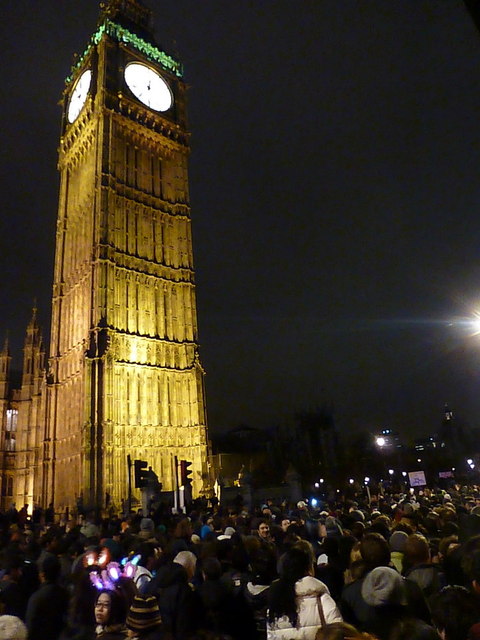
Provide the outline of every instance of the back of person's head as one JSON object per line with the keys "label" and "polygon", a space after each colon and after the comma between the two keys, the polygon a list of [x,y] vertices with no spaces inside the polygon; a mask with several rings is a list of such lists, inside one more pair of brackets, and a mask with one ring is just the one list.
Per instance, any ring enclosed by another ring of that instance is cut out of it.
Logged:
{"label": "back of person's head", "polygon": [[[244,572],[248,570],[249,562],[249,556],[244,545],[241,543],[234,545],[231,551],[231,561],[232,567],[235,571],[240,572]],[[252,537],[251,539],[255,546],[259,546],[259,542]]]}
{"label": "back of person's head", "polygon": [[157,599],[153,596],[142,596],[136,595],[130,607],[126,621],[127,627],[132,630],[137,638],[141,638],[147,635],[149,638],[153,630],[158,629],[162,623]]}
{"label": "back of person's head", "polygon": [[196,556],[190,551],[181,551],[174,557],[174,562],[183,566],[187,574],[189,579],[191,579],[195,573],[196,563]]}
{"label": "back of person's head", "polygon": [[261,547],[254,555],[251,560],[251,582],[255,585],[268,585],[276,578],[276,559],[273,551],[265,547]]}
{"label": "back of person's head", "polygon": [[334,558],[339,558],[339,539],[335,537],[326,537],[321,546],[322,552],[326,554],[329,559],[329,563]]}
{"label": "back of person's head", "polygon": [[376,638],[367,633],[360,632],[353,626],[345,622],[337,622],[328,624],[324,627],[319,629],[315,637],[315,640],[376,640]]}
{"label": "back of person's head", "polygon": [[390,633],[389,640],[439,640],[439,635],[435,628],[418,619],[405,619],[399,619]]}
{"label": "back of person's head", "polygon": [[60,576],[61,572],[61,565],[59,559],[55,556],[46,556],[43,561],[41,565],[40,571],[43,575],[46,582],[53,583],[57,581]]}
{"label": "back of person's head", "polygon": [[405,543],[404,554],[404,562],[407,567],[430,562],[430,551],[428,543],[425,537],[419,534],[411,534],[407,539]]}
{"label": "back of person's head", "polygon": [[396,570],[389,567],[381,566],[375,568],[366,575],[361,588],[361,593],[362,597],[370,606],[377,607],[383,607],[387,606],[400,607],[407,605],[406,592],[404,581],[402,577]]}
{"label": "back of person's head", "polygon": [[380,535],[387,540],[388,540],[391,534],[391,528],[387,525],[385,521],[380,518],[376,518],[369,528],[369,532],[381,534]]}
{"label": "back of person's head", "polygon": [[478,610],[478,602],[475,595],[462,586],[448,586],[432,596],[429,601],[432,621],[437,630],[442,633],[444,640],[466,640],[468,635],[469,629],[477,622],[479,617]]}
{"label": "back of person's head", "polygon": [[316,561],[315,555],[312,544],[308,541],[304,539],[300,539],[295,543],[294,547],[303,550],[309,556],[310,560],[310,565],[313,567]]}
{"label": "back of person's head", "polygon": [[280,572],[280,577],[282,581],[295,584],[295,582],[309,574],[313,566],[311,553],[305,546],[295,546],[291,548],[283,555]]}
{"label": "back of person's head", "polygon": [[140,555],[140,560],[139,558],[138,564],[143,567],[147,567],[149,559],[155,558],[158,553],[158,549],[159,545],[154,542],[142,542],[135,550],[136,554]]}
{"label": "back of person's head", "polygon": [[404,553],[406,542],[409,536],[405,532],[401,531],[394,531],[391,535],[389,539],[389,545],[392,552]]}
{"label": "back of person's head", "polygon": [[378,533],[373,532],[371,533],[365,534],[360,543],[360,552],[363,560],[368,570],[369,570],[382,566],[388,566],[390,562],[390,550],[387,541]]}
{"label": "back of person's head", "polygon": [[206,580],[217,580],[221,577],[222,573],[222,567],[220,561],[215,557],[207,557],[203,562],[202,571]]}

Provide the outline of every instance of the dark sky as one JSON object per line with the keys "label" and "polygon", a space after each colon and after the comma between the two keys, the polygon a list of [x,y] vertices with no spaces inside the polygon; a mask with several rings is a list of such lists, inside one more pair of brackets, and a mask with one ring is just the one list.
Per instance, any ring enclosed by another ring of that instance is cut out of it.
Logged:
{"label": "dark sky", "polygon": [[[296,411],[333,401],[340,429],[391,427],[410,434],[435,431],[445,403],[472,425],[480,425],[480,338],[471,337],[457,318],[471,316],[480,300],[480,36],[460,0],[152,0],[158,41],[168,50],[178,49],[190,88],[189,106],[192,147],[190,174],[201,354],[207,373],[207,399],[211,429],[225,429],[241,423],[259,426],[288,423]],[[1,302],[0,335],[8,329],[18,354],[33,300],[36,296],[41,320],[48,335],[58,185],[56,155],[60,125],[59,98],[75,52],[82,52],[99,16],[97,0],[13,0],[1,3],[2,80],[0,145],[2,214],[0,220]]]}

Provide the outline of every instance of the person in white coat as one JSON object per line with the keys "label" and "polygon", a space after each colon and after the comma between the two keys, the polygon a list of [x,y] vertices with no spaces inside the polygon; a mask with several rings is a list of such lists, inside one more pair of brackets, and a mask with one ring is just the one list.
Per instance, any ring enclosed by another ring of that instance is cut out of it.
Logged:
{"label": "person in white coat", "polygon": [[284,555],[281,560],[280,578],[272,583],[270,590],[269,605],[267,619],[267,640],[314,640],[318,630],[327,624],[342,621],[342,617],[326,585],[314,577],[313,554],[303,546],[290,548]]}

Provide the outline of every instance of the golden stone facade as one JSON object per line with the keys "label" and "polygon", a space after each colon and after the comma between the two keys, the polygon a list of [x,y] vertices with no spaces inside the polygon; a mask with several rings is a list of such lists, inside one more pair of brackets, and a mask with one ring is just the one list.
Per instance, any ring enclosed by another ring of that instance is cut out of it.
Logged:
{"label": "golden stone facade", "polygon": [[[185,93],[180,64],[156,48],[150,33],[150,13],[138,0],[112,0],[103,8],[97,30],[66,84],[62,135],[59,150],[60,191],[56,241],[49,366],[42,400],[29,408],[28,430],[22,435],[17,454],[16,501],[52,503],[60,510],[82,499],[85,505],[105,506],[107,502],[118,507],[128,494],[127,455],[148,461],[167,490],[175,489],[174,455],[192,462],[194,494],[202,491],[208,483],[206,414],[204,395],[204,373],[198,357],[196,306],[187,169],[189,150]],[[168,84],[174,103],[166,112],[155,111],[134,96],[125,83],[124,69],[134,61],[154,70]],[[78,116],[71,123],[67,109],[84,70],[91,70],[91,83]]]}

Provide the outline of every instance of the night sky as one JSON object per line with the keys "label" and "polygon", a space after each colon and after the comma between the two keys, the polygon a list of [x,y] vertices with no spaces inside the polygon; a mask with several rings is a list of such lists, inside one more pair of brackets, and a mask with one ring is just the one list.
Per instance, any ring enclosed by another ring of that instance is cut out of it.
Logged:
{"label": "night sky", "polygon": [[[190,176],[201,356],[207,375],[207,403],[211,430],[228,429],[241,423],[262,427],[290,422],[295,412],[333,402],[340,430],[393,428],[408,434],[425,434],[436,430],[447,401],[456,415],[475,427],[480,425],[480,341],[460,320],[480,308],[480,37],[461,0],[152,0],[158,42],[168,51],[177,51],[185,65],[192,136]],[[0,337],[8,330],[19,362],[24,330],[36,297],[44,333],[48,335],[58,189],[56,159],[61,113],[58,104],[74,51],[81,54],[95,28],[98,12],[97,0],[12,0],[2,3],[1,145],[0,290]]]}

